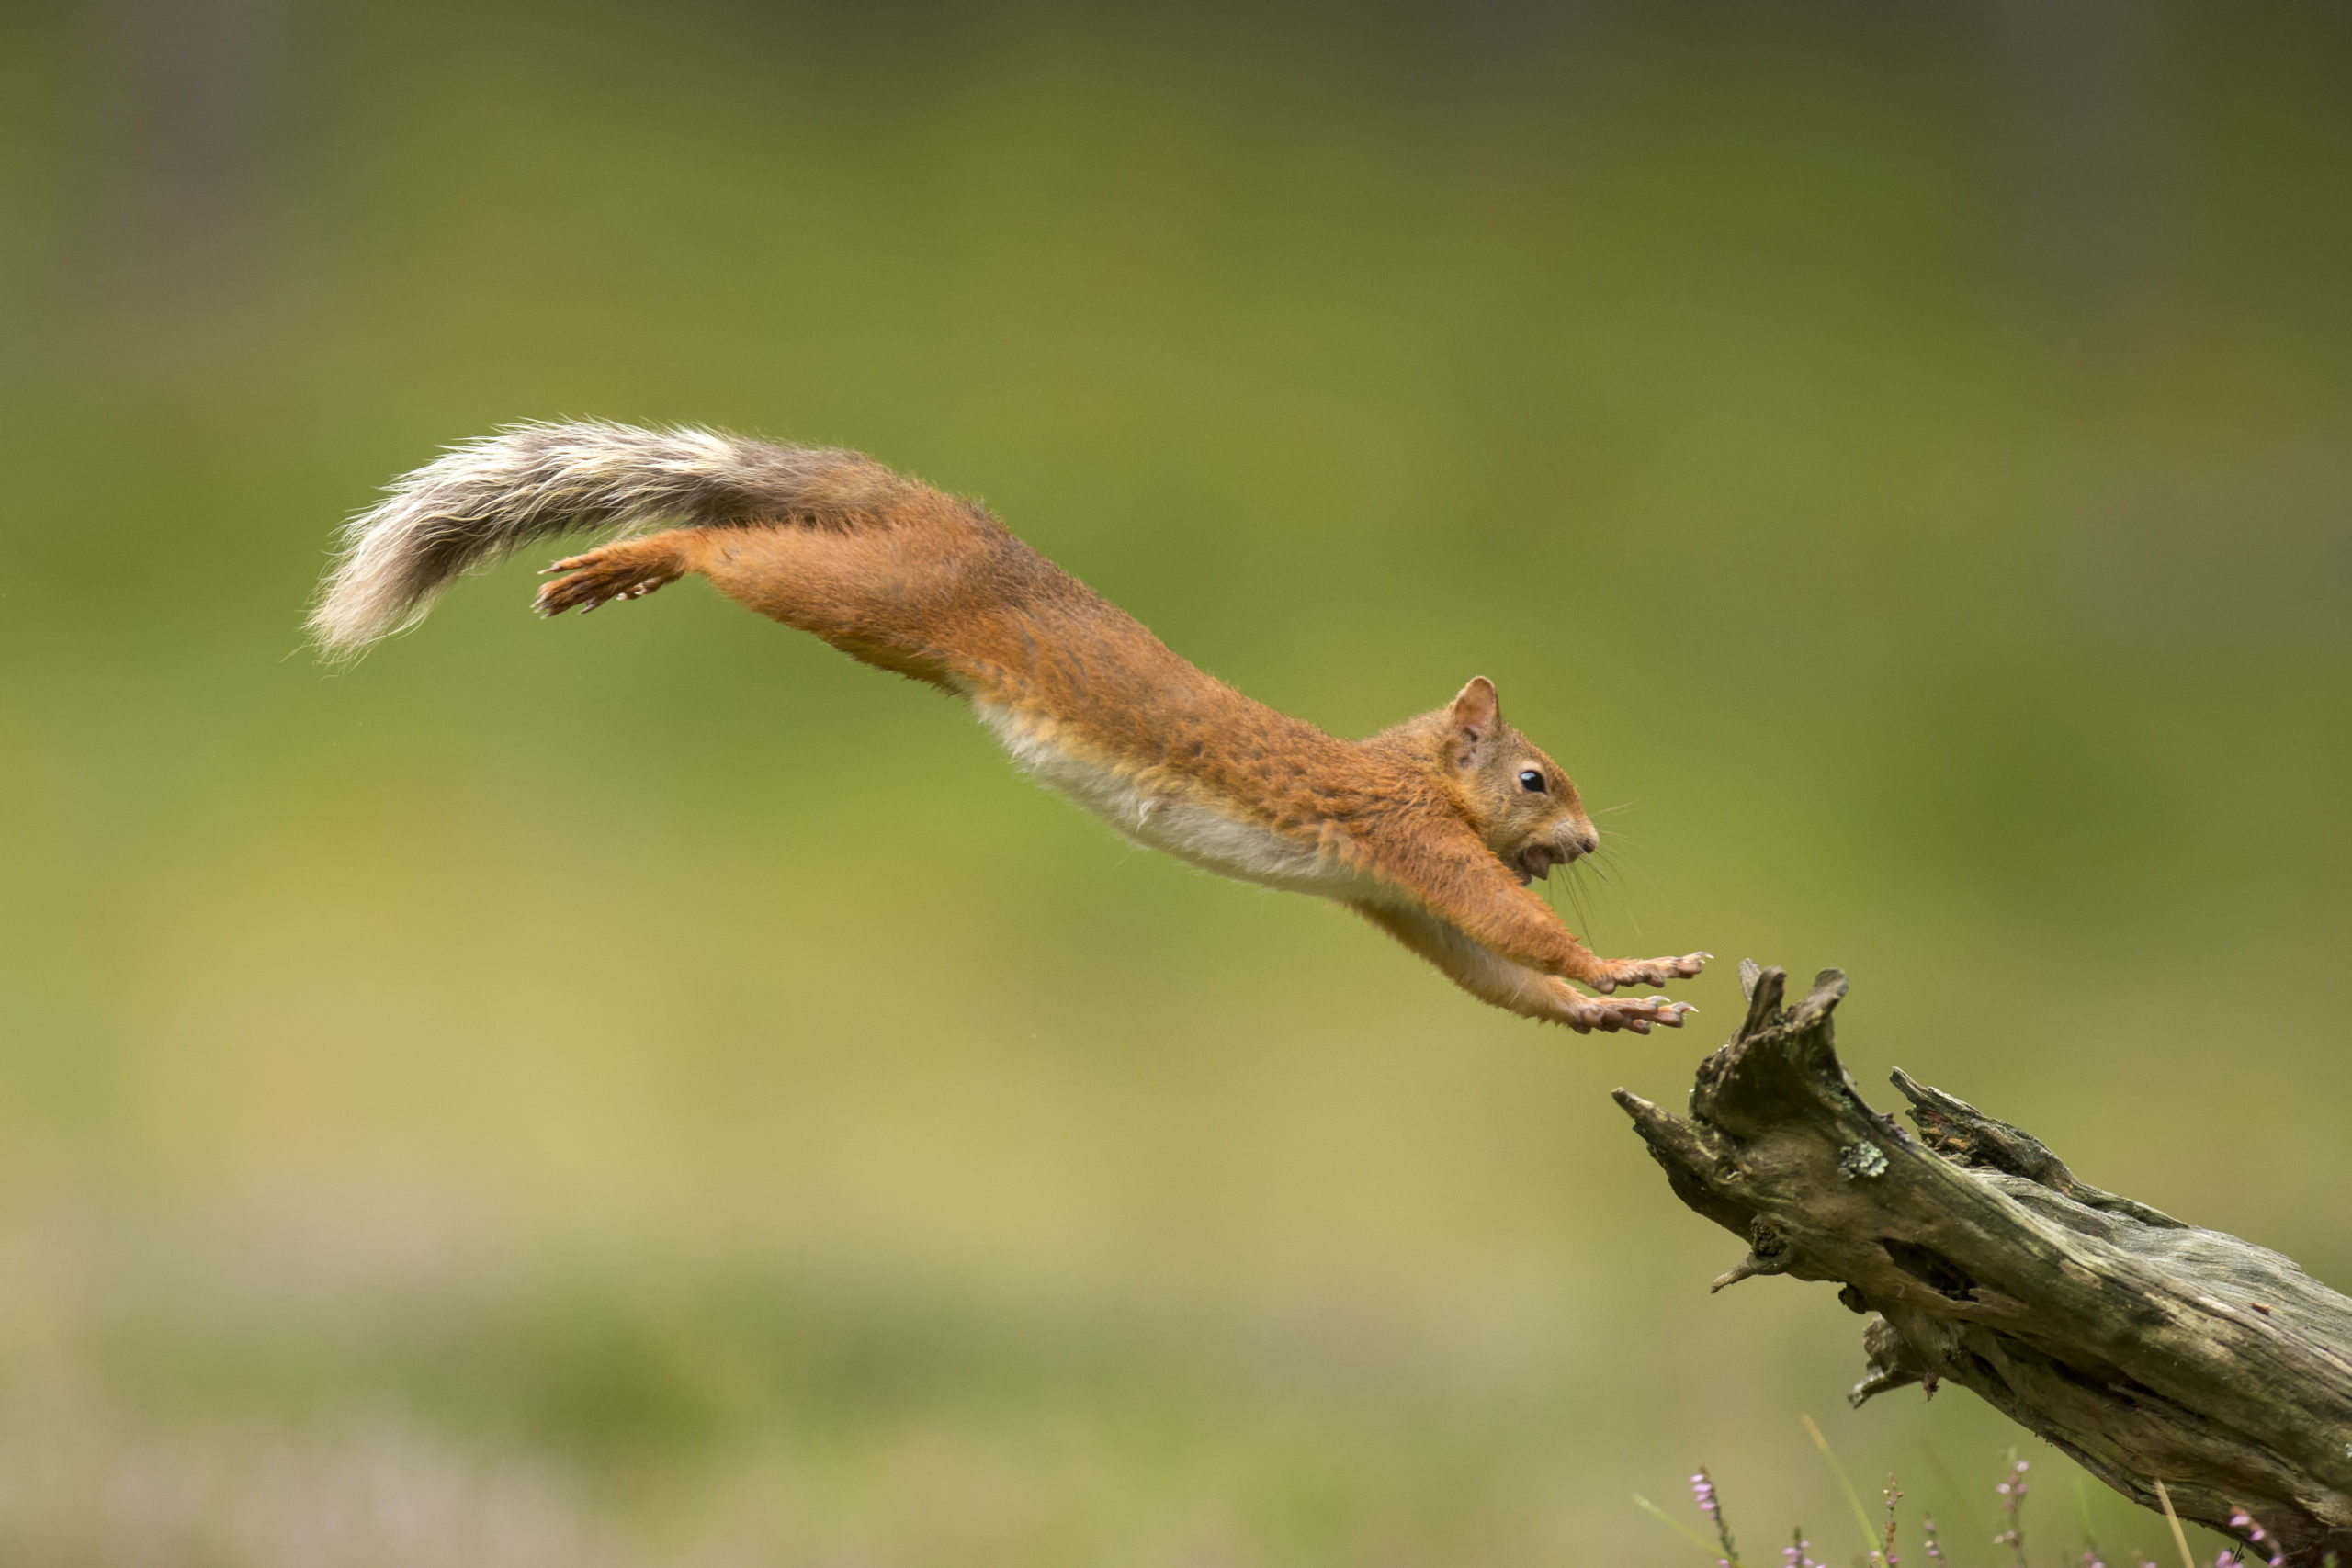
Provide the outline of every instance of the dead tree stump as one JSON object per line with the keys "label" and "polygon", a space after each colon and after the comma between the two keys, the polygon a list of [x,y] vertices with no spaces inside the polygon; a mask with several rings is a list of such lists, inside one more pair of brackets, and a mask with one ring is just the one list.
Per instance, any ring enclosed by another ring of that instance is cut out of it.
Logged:
{"label": "dead tree stump", "polygon": [[1841,1302],[1863,1314],[1867,1371],[1852,1403],[1912,1383],[1959,1382],[2061,1449],[2125,1495],[2154,1509],[2160,1479],[2180,1514],[2234,1536],[2230,1516],[2240,1508],[2268,1529],[2293,1563],[2317,1565],[2331,1552],[2352,1565],[2352,1300],[2318,1283],[2285,1257],[2085,1184],[2038,1140],[1896,1070],[1892,1081],[1910,1101],[1916,1136],[1865,1104],[1833,1049],[1831,1014],[1848,988],[1842,973],[1825,970],[1802,1001],[1783,1009],[1784,972],[1742,964],[1749,1010],[1735,1038],[1700,1065],[1686,1119],[1621,1089],[1615,1094],[1683,1203],[1744,1239],[1749,1252],[1713,1288],[1762,1273],[1842,1282]]}

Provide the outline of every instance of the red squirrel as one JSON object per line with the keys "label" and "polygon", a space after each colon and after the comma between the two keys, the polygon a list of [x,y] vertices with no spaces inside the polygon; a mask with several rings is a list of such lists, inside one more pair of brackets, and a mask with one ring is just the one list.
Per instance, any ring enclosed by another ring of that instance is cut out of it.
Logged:
{"label": "red squirrel", "polygon": [[449,581],[536,540],[586,529],[633,535],[555,563],[536,601],[543,616],[646,595],[690,572],[704,574],[728,597],[852,655],[964,698],[1020,766],[1139,843],[1232,878],[1328,897],[1355,909],[1484,1002],[1582,1032],[1679,1027],[1691,1008],[1663,997],[1614,998],[1620,986],[1657,986],[1699,973],[1709,953],[1631,962],[1597,957],[1528,885],[1598,848],[1599,836],[1566,772],[1505,722],[1491,682],[1473,678],[1448,705],[1361,741],[1345,740],[1252,700],[1194,668],[1139,624],[1018,539],[980,503],[945,494],[851,451],[778,446],[697,429],[651,431],[609,423],[526,423],[454,449],[390,486],[386,501],[355,519],[309,624],[327,655],[345,658],[420,620]]}

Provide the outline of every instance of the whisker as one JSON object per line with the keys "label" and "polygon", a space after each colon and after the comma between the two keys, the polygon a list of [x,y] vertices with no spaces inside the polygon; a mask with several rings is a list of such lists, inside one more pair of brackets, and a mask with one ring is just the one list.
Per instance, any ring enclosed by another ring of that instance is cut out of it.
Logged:
{"label": "whisker", "polygon": [[1577,935],[1590,940],[1593,933],[1589,908],[1583,897],[1583,888],[1577,873],[1577,863],[1572,863],[1567,866],[1561,868],[1561,874],[1555,879],[1567,899],[1575,917]]}
{"label": "whisker", "polygon": [[1597,850],[1594,854],[1585,858],[1591,863],[1593,874],[1609,889],[1625,916],[1637,938],[1643,936],[1644,931],[1633,901],[1620,878],[1615,875],[1612,868],[1601,860]]}
{"label": "whisker", "polygon": [[1661,902],[1666,900],[1665,889],[1639,863],[1630,856],[1620,856],[1619,861],[1623,866],[1638,874]]}
{"label": "whisker", "polygon": [[[1544,887],[1544,896],[1554,913],[1563,923],[1577,929],[1581,935],[1581,918],[1577,909],[1574,890],[1568,886],[1568,877],[1564,874],[1546,880]],[[1564,911],[1562,907],[1564,894],[1567,907]]]}

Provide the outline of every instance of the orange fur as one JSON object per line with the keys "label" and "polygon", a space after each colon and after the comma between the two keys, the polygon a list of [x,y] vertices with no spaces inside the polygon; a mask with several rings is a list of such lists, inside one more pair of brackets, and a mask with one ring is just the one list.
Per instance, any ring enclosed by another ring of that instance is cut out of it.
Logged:
{"label": "orange fur", "polygon": [[537,602],[545,615],[650,592],[686,573],[701,573],[747,608],[815,635],[865,662],[924,681],[971,700],[1019,756],[1140,838],[1236,875],[1319,893],[1351,905],[1483,1001],[1581,1031],[1679,1026],[1689,1008],[1662,998],[1595,999],[1568,986],[1658,985],[1700,972],[1705,953],[1644,961],[1601,960],[1568,931],[1526,882],[1597,848],[1598,835],[1566,773],[1502,721],[1492,683],[1475,679],[1451,705],[1362,741],[1344,740],[1254,701],[1197,670],[1134,620],[1021,542],[983,509],[846,455],[805,507],[770,520],[678,529],[621,541],[560,562]]}

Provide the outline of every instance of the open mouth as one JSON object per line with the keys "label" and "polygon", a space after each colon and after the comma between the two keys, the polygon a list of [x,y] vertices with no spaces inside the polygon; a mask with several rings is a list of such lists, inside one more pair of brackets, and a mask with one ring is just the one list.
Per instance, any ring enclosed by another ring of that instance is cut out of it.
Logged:
{"label": "open mouth", "polygon": [[1524,886],[1534,880],[1547,879],[1553,865],[1566,863],[1575,857],[1572,852],[1564,852],[1550,844],[1532,844],[1521,851],[1510,863],[1520,883]]}

